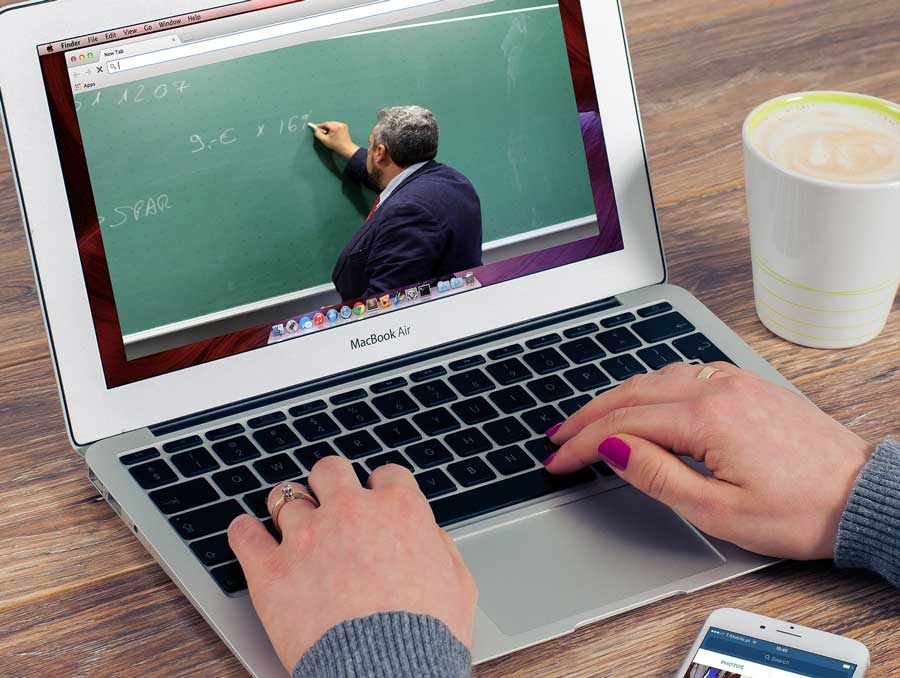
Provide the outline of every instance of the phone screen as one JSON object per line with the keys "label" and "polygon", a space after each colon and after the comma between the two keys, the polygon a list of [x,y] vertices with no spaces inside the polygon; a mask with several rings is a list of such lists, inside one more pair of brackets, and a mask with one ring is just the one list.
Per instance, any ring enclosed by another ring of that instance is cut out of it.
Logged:
{"label": "phone screen", "polygon": [[856,670],[856,664],[793,648],[788,645],[775,643],[711,626],[702,642],[693,662],[682,678],[851,678]]}

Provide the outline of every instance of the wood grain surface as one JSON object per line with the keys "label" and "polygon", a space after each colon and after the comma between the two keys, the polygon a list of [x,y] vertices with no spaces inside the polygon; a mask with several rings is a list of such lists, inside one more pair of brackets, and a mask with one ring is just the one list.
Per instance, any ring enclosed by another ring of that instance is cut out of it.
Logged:
{"label": "wood grain surface", "polygon": [[[744,116],[758,103],[780,93],[809,89],[838,89],[862,92],[900,101],[900,13],[894,0],[622,0],[671,280],[694,293],[828,413],[873,442],[900,430],[900,313],[896,304],[884,334],[864,347],[827,352],[795,347],[770,334],[754,316],[742,173],[740,129]],[[0,163],[0,676],[242,676],[246,673],[89,484],[83,464],[67,443],[7,155],[3,148]],[[829,564],[788,563],[688,596],[674,598],[587,627],[575,633],[476,668],[477,678],[508,676],[670,676],[677,668],[706,614],[719,606],[737,606],[852,636],[868,645],[873,657],[872,678],[900,675],[900,594],[872,575],[834,570]]]}

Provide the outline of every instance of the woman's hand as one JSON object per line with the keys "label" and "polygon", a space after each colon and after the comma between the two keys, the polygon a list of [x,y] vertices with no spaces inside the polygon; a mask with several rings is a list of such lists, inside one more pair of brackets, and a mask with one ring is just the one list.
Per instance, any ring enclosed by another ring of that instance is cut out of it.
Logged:
{"label": "woman's hand", "polygon": [[[801,559],[832,558],[838,524],[858,473],[871,455],[871,446],[802,397],[727,363],[714,363],[720,371],[707,380],[697,378],[703,366],[684,364],[669,365],[657,373],[635,377],[584,406],[551,434],[551,440],[562,448],[545,463],[552,473],[566,473],[604,459],[625,481],[676,510],[702,531],[750,550],[770,556]],[[674,455],[682,455],[705,463],[713,477],[703,475]]]}
{"label": "woman's hand", "polygon": [[[445,623],[461,642],[470,648],[477,595],[476,586],[451,538],[436,525],[433,514],[411,473],[397,465],[382,466],[369,477],[369,489],[362,488],[352,467],[345,459],[328,456],[317,463],[308,479],[321,507],[299,498],[283,505],[278,519],[284,536],[280,546],[260,522],[248,515],[239,516],[229,527],[229,542],[244,569],[252,602],[282,663],[290,673],[302,655],[330,628],[343,621],[380,612],[401,611],[430,615]],[[269,496],[270,512],[281,493],[281,484]]]}

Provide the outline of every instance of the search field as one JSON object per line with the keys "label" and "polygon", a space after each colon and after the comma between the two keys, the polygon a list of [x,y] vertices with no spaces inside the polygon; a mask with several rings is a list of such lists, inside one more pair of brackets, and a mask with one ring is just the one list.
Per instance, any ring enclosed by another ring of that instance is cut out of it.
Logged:
{"label": "search field", "polygon": [[435,3],[441,0],[382,0],[379,2],[345,9],[213,38],[194,43],[124,58],[108,63],[110,73],[121,72],[200,55],[244,45],[300,33],[341,23],[345,23]]}

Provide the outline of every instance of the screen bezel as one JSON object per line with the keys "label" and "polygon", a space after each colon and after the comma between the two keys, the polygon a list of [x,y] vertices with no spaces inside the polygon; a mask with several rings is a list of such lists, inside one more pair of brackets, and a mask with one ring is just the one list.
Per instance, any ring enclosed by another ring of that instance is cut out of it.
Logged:
{"label": "screen bezel", "polygon": [[[734,608],[722,608],[714,611],[708,616],[694,643],[675,677],[681,678],[690,666],[710,628],[713,627],[758,639],[781,644],[795,649],[809,652],[840,661],[857,665],[852,678],[862,678],[869,668],[870,658],[868,650],[864,645],[853,639]],[[783,631],[794,635],[785,635]]]}
{"label": "screen bezel", "polygon": [[[110,389],[105,382],[37,54],[36,45],[201,9],[194,0],[151,0],[136,6],[126,3],[90,5],[62,0],[8,8],[0,14],[0,36],[10,57],[0,65],[5,128],[69,432],[77,447],[107,437],[358,368],[539,317],[631,290],[666,281],[664,264],[619,2],[612,0],[582,5],[625,249],[431,303],[304,337]],[[394,328],[399,324],[409,325],[413,332],[403,340],[352,352],[349,339]]]}

